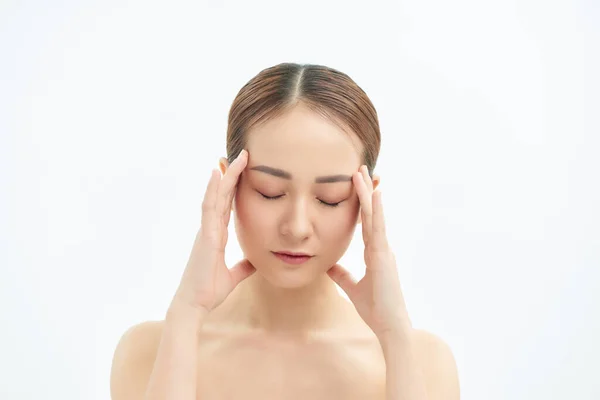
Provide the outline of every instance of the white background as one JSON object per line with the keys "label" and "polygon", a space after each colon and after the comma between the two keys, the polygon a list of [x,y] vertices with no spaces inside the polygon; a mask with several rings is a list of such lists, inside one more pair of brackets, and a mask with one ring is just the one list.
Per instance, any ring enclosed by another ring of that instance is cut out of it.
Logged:
{"label": "white background", "polygon": [[[345,71],[369,94],[379,113],[384,144],[376,171],[381,175],[388,229],[413,324],[442,336],[453,349],[459,369],[463,399],[600,399],[600,215],[599,211],[600,97],[600,5],[593,1],[426,1],[339,3],[328,2],[138,1],[0,1],[0,399],[108,399],[111,358],[120,335],[134,323],[162,318],[183,271],[200,219],[200,207],[210,170],[224,154],[227,114],[238,89],[262,69],[284,61],[323,64]],[[361,238],[357,235],[343,261],[358,275],[363,272]],[[241,255],[233,233],[228,248],[228,261],[236,261]]]}

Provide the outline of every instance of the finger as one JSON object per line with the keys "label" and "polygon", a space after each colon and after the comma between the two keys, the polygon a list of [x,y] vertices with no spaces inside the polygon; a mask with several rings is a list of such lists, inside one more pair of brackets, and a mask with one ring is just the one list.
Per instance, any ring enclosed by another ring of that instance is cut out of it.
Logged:
{"label": "finger", "polygon": [[366,183],[370,194],[371,193],[373,192],[373,183],[371,178],[369,174],[368,167],[365,165],[364,164],[361,168],[361,172]]}
{"label": "finger", "polygon": [[371,212],[369,206],[369,200],[367,192],[367,188],[361,173],[360,172],[353,174],[353,180],[359,200],[360,204],[361,220],[363,240],[367,245],[370,234],[371,228],[370,229],[371,221]]}
{"label": "finger", "polygon": [[379,189],[373,193],[373,203],[372,240],[372,244],[378,248],[385,249],[388,243],[387,239],[384,215],[382,201],[382,193]]}
{"label": "finger", "polygon": [[352,299],[353,295],[357,282],[351,274],[351,273],[344,268],[338,264],[334,264],[327,272],[328,276],[347,294],[350,299]]}
{"label": "finger", "polygon": [[371,219],[369,227],[368,236],[369,241],[372,237],[373,211],[373,203],[372,199],[373,187],[373,183],[371,178],[369,174],[368,168],[366,165],[362,165],[360,169],[361,174],[366,185],[370,201]]}
{"label": "finger", "polygon": [[353,175],[353,179],[359,199],[360,203],[361,211],[362,225],[363,241],[367,244],[370,239],[372,222],[372,214],[371,195],[369,191],[361,171]]}
{"label": "finger", "polygon": [[228,209],[230,210],[232,196],[240,174],[246,166],[247,158],[247,152],[243,149],[236,159],[232,163],[227,170],[220,183],[217,198],[217,213],[225,222],[225,216]]}
{"label": "finger", "polygon": [[238,188],[239,180],[241,176],[241,174],[240,174],[236,183],[231,191],[231,194],[227,197],[226,202],[226,208],[223,215],[224,219],[224,222],[225,226],[228,226],[230,219],[233,202]]}
{"label": "finger", "polygon": [[232,279],[233,287],[236,287],[238,284],[251,275],[256,271],[255,267],[251,264],[249,260],[243,259],[234,265],[229,271]]}
{"label": "finger", "polygon": [[216,207],[217,195],[220,178],[220,172],[216,169],[212,169],[210,177],[207,186],[202,204],[201,226],[208,229],[212,229],[216,220]]}
{"label": "finger", "polygon": [[248,156],[246,152],[246,160],[240,161],[243,165],[241,169],[237,175],[233,184],[233,187],[230,192],[225,201],[225,205],[226,207],[223,213],[224,222],[225,226],[228,226],[230,219],[233,202],[238,188],[242,173],[248,163]]}
{"label": "finger", "polygon": [[233,199],[235,198],[235,194],[237,190],[237,186],[235,186],[231,196],[228,198],[227,203],[227,207],[224,213],[224,220],[225,226],[228,226],[229,224],[231,214]]}

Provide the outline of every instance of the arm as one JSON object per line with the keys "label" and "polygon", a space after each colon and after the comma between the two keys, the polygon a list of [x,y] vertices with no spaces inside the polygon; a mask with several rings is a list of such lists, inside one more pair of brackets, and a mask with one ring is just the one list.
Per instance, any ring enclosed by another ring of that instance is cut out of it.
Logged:
{"label": "arm", "polygon": [[339,264],[333,265],[326,273],[342,288],[354,305],[360,316],[373,331],[379,340],[386,364],[386,400],[455,400],[459,398],[457,373],[452,354],[447,346],[438,338],[423,331],[414,330],[407,311],[401,288],[394,254],[387,239],[383,209],[381,191],[375,191],[375,180],[371,178],[367,166],[363,165],[351,177],[360,201],[366,271],[364,277],[358,282],[351,273]]}
{"label": "arm", "polygon": [[195,400],[196,390],[197,333],[202,323],[203,317],[199,316],[199,311],[188,307],[171,305],[164,322],[146,322],[130,328],[119,341],[113,357],[110,380],[111,400],[151,400],[160,399]]}
{"label": "arm", "polygon": [[165,325],[154,365],[145,394],[144,400],[196,400],[197,373],[198,333],[206,314],[199,309],[181,305],[175,305],[170,307],[165,321]]}
{"label": "arm", "polygon": [[410,334],[410,327],[404,330],[391,333],[380,339],[380,343],[382,348],[386,366],[386,400],[434,400],[428,398],[426,390],[423,372],[419,363],[414,341],[413,337]]}
{"label": "arm", "polygon": [[118,343],[113,356],[110,374],[110,389],[111,399],[116,400],[130,399],[131,400],[142,400],[143,396],[153,365],[161,335],[163,323],[159,321],[151,321],[140,323],[130,328],[123,334]]}
{"label": "arm", "polygon": [[[192,249],[179,286],[168,310],[158,345],[154,345],[156,351],[151,360],[143,356],[146,352],[143,342],[144,332],[137,329],[134,334],[125,334],[115,352],[111,377],[111,395],[114,400],[196,400],[198,333],[208,313],[222,303],[239,283],[255,272],[254,266],[245,258],[229,269],[224,258],[228,227],[235,190],[241,173],[247,165],[248,155],[246,150],[242,150],[234,162],[230,165],[222,178],[218,170],[212,170],[202,205],[202,215],[201,226],[196,235]],[[150,374],[146,365],[152,366]]]}
{"label": "arm", "polygon": [[456,364],[451,351],[447,344],[438,337],[424,330],[411,330],[411,334],[406,331],[391,334],[380,340],[382,347],[386,364],[386,400],[459,400],[460,392]]}

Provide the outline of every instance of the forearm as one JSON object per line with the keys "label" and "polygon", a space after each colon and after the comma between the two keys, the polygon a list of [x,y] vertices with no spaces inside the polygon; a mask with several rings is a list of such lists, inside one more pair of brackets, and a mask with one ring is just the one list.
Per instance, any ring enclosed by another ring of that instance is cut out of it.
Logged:
{"label": "forearm", "polygon": [[162,335],[154,365],[145,394],[144,400],[196,400],[198,333],[206,314],[198,310],[178,304],[174,302],[168,310]]}
{"label": "forearm", "polygon": [[386,400],[427,400],[427,395],[424,378],[411,336],[412,327],[397,332],[391,333],[380,339],[386,366]]}

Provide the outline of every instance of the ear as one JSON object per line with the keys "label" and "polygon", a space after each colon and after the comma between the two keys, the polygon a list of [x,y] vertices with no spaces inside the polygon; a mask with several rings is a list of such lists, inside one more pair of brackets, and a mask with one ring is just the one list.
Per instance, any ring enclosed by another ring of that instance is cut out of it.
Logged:
{"label": "ear", "polygon": [[229,165],[229,163],[225,157],[221,157],[219,160],[219,168],[222,174],[223,175],[224,175]]}
{"label": "ear", "polygon": [[[379,176],[375,174],[374,173],[372,178],[373,184],[373,190],[375,190],[379,185],[381,180]],[[362,221],[362,214],[359,210],[358,220],[357,222],[359,225]]]}
{"label": "ear", "polygon": [[372,178],[373,184],[373,189],[375,190],[379,185],[381,180],[379,176],[375,174],[374,173]]}

